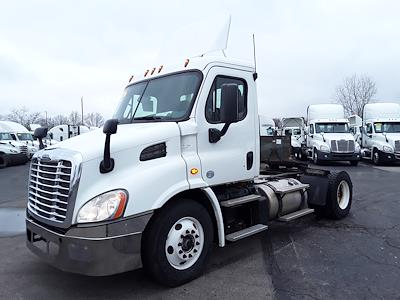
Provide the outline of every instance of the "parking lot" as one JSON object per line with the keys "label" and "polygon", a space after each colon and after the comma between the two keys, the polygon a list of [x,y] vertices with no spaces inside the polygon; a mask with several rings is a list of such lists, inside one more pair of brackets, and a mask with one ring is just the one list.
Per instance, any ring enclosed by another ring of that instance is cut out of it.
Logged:
{"label": "parking lot", "polygon": [[231,244],[222,249],[215,247],[205,273],[202,277],[181,287],[170,289],[155,284],[140,270],[107,277],[88,277],[62,272],[47,265],[29,251],[25,246],[23,222],[29,165],[18,166],[0,170],[0,287],[0,298],[6,299],[83,298],[192,298],[223,298],[236,299],[240,298],[315,299],[366,299],[395,298],[399,297],[400,261],[400,166],[388,167],[377,167],[362,162],[358,167],[351,167],[346,164],[321,167],[332,169],[344,169],[350,173],[354,187],[352,212],[345,220],[331,221],[310,215],[290,223],[273,223],[269,230],[257,236]]}

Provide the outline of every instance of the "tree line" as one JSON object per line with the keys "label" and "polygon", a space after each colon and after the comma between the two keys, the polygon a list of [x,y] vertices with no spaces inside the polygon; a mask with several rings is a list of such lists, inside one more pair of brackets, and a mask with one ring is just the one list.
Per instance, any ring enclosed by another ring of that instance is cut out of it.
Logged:
{"label": "tree line", "polygon": [[80,113],[76,111],[72,111],[68,114],[49,115],[45,112],[32,112],[28,110],[25,106],[21,108],[15,108],[11,110],[9,114],[4,115],[0,115],[0,120],[6,120],[16,122],[24,126],[30,130],[30,124],[40,124],[41,126],[51,128],[58,125],[68,124],[71,125],[82,125],[98,127],[102,126],[104,123],[104,117],[100,113],[96,112],[92,112],[84,115],[82,124],[82,117]]}

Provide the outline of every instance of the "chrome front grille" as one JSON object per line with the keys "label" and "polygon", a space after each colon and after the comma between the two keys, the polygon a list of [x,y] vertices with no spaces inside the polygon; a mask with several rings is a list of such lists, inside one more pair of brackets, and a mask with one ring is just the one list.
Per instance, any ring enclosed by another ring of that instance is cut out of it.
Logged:
{"label": "chrome front grille", "polygon": [[398,141],[395,141],[395,152],[400,152],[400,140],[396,140]]}
{"label": "chrome front grille", "polygon": [[29,184],[28,207],[29,211],[45,219],[55,222],[61,223],[65,221],[67,216],[68,203],[72,182],[72,165],[71,161],[59,159],[55,160],[43,159],[36,157],[32,159]]}
{"label": "chrome front grille", "polygon": [[334,152],[341,153],[345,153],[354,152],[355,150],[355,142],[352,140],[332,140],[331,143],[331,151]]}
{"label": "chrome front grille", "polygon": [[25,145],[21,145],[19,148],[20,152],[25,154],[28,155],[28,147]]}

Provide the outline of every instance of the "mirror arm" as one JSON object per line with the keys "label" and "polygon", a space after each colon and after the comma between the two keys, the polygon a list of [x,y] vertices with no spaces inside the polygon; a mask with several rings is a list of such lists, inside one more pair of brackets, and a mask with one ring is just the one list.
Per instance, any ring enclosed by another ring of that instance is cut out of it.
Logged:
{"label": "mirror arm", "polygon": [[114,158],[113,160],[110,156],[110,138],[111,134],[106,134],[106,137],[104,151],[104,158],[102,162],[100,164],[100,172],[104,174],[112,171],[114,167]]}
{"label": "mirror arm", "polygon": [[215,128],[210,128],[209,131],[209,141],[210,143],[214,143],[218,142],[221,138],[221,137],[225,135],[231,123],[225,123],[224,127],[220,130]]}

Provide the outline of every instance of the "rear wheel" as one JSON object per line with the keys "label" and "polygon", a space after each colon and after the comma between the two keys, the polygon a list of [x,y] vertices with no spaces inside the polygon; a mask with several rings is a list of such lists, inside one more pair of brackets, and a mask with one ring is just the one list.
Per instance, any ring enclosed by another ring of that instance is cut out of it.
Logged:
{"label": "rear wheel", "polygon": [[194,200],[188,199],[181,199],[180,201],[162,209],[153,219],[144,233],[142,248],[142,254],[143,266],[148,273],[160,283],[171,287],[180,285],[196,278],[202,273],[213,241],[213,227],[211,218],[206,208]]}
{"label": "rear wheel", "polygon": [[327,217],[331,219],[341,219],[347,216],[351,208],[352,200],[352,183],[350,177],[347,172],[342,171],[340,172],[333,172],[328,175],[328,191],[325,205],[316,207],[315,212],[317,215]]}

